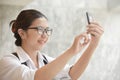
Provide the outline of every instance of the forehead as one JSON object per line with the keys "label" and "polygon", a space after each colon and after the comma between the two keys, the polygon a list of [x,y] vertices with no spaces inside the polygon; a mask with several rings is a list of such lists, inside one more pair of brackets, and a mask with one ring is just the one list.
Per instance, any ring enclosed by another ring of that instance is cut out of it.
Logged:
{"label": "forehead", "polygon": [[33,21],[31,26],[36,27],[37,26],[48,27],[48,23],[47,18],[46,20],[43,16],[42,18],[38,18]]}

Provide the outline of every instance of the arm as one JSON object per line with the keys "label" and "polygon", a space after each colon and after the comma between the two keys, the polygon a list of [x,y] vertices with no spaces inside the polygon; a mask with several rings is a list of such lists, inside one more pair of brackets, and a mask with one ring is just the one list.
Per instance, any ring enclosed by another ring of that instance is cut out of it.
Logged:
{"label": "arm", "polygon": [[72,55],[70,50],[67,50],[67,51],[54,60],[50,63],[41,68],[36,71],[35,78],[34,80],[52,80],[53,78],[53,76],[54,78],[56,74],[61,71],[69,60],[74,54],[73,53]]}
{"label": "arm", "polygon": [[71,47],[65,52],[53,61],[52,62],[37,70],[35,75],[35,79],[33,80],[39,80],[37,79],[42,80],[49,80],[53,79],[56,75],[58,73],[62,70],[68,61],[76,54],[81,51],[81,49],[87,44],[82,45],[84,46],[79,45],[81,46],[77,45],[81,43],[78,42],[86,35],[84,34],[80,34],[82,35],[78,35],[75,39],[73,44],[72,47]]}
{"label": "arm", "polygon": [[71,76],[73,80],[77,80],[84,71],[88,64],[92,55],[95,50],[97,46],[101,36],[103,32],[103,31],[102,27],[98,26],[100,25],[96,23],[91,23],[93,24],[88,25],[88,30],[87,30],[89,34],[94,34],[91,36],[91,40],[90,43],[88,47],[81,57],[77,62],[71,69],[70,72],[70,76]]}

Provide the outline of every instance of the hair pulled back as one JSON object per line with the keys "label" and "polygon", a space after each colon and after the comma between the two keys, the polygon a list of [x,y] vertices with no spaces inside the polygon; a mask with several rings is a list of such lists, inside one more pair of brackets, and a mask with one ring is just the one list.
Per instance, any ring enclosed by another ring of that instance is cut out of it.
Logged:
{"label": "hair pulled back", "polygon": [[43,17],[47,19],[47,17],[45,15],[38,11],[33,9],[27,9],[29,10],[24,10],[20,12],[21,13],[17,16],[16,20],[13,20],[9,23],[11,24],[9,25],[13,27],[11,29],[14,34],[15,39],[16,37],[15,45],[17,46],[21,46],[22,41],[20,35],[18,33],[18,29],[20,29],[27,30],[34,20],[38,18],[42,18]]}

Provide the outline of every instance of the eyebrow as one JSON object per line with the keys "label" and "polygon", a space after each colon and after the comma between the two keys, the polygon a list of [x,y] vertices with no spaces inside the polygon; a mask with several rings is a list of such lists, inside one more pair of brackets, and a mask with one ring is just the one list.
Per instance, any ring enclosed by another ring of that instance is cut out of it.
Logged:
{"label": "eyebrow", "polygon": [[50,28],[48,27],[37,26],[35,27],[45,29]]}
{"label": "eyebrow", "polygon": [[48,29],[50,27],[45,27],[45,28],[41,26],[38,26],[34,27],[30,27],[27,29]]}

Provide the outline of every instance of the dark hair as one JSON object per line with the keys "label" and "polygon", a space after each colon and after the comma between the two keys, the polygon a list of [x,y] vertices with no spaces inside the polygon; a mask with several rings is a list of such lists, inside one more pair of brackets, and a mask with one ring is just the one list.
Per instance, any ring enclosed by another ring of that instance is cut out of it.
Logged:
{"label": "dark hair", "polygon": [[38,11],[33,9],[27,9],[29,10],[24,10],[20,12],[21,13],[17,16],[16,20],[12,20],[10,23],[10,26],[12,26],[12,29],[11,29],[14,34],[14,36],[16,39],[15,43],[17,47],[18,46],[21,46],[22,41],[20,35],[18,33],[18,29],[20,29],[27,30],[28,28],[31,24],[36,18],[42,18],[43,17],[47,19],[47,17],[45,15]]}

